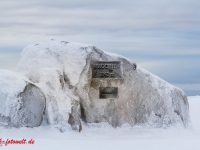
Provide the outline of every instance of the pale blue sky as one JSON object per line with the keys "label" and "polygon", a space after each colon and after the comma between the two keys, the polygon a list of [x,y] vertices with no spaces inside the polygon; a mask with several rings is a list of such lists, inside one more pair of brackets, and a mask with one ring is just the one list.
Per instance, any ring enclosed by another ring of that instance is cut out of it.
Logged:
{"label": "pale blue sky", "polygon": [[20,53],[24,47],[30,44],[53,39],[85,43],[94,45],[106,51],[120,54],[133,60],[140,66],[159,76],[168,82],[181,88],[185,91],[187,95],[200,95],[200,8],[200,1],[196,0],[151,0],[147,1],[127,0],[77,0],[55,0],[57,1],[49,0],[32,1],[22,0],[15,1],[9,0],[0,0],[0,69],[15,70],[20,57]]}

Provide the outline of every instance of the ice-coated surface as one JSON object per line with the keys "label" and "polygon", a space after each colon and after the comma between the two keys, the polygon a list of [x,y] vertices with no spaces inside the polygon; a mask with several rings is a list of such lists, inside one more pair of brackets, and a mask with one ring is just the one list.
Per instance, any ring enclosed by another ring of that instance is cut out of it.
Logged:
{"label": "ice-coated surface", "polygon": [[24,49],[21,55],[21,58],[18,65],[18,70],[21,71],[25,71],[23,70],[30,71],[39,68],[55,68],[61,72],[67,75],[70,81],[71,85],[73,85],[73,86],[78,83],[81,72],[86,62],[86,57],[90,52],[91,54],[91,48],[88,48],[88,45],[77,43],[69,43],[64,41],[60,41],[52,40],[51,41],[43,43],[41,43],[30,45],[25,48]]}
{"label": "ice-coated surface", "polygon": [[0,70],[0,114],[3,116],[9,116],[12,107],[20,108],[20,98],[18,97],[19,93],[23,92],[24,89],[26,85],[25,79],[25,75],[24,77],[21,75],[17,73],[9,71],[4,70]]}
{"label": "ice-coated surface", "polygon": [[[127,123],[132,126],[137,125],[165,128],[175,125],[190,127],[189,107],[187,98],[183,91],[166,82],[158,77],[139,67],[135,68],[135,63],[119,55],[105,52],[94,46],[77,43],[70,43],[63,41],[52,40],[47,42],[30,45],[24,48],[18,65],[18,69],[16,73],[1,70],[0,73],[0,120],[4,127],[9,123],[13,126],[27,126],[32,127],[40,125],[44,117],[44,121],[58,128],[62,132],[68,129],[81,130],[81,119],[87,123],[97,123],[106,122],[115,127],[120,126]],[[92,71],[91,67],[92,63],[97,61],[120,61],[122,74],[122,78],[92,78]],[[99,89],[103,87],[118,87],[117,96],[105,98],[99,98]]]}
{"label": "ice-coated surface", "polygon": [[[178,125],[186,127],[190,127],[189,107],[187,98],[183,91],[175,87],[147,71],[139,67],[135,68],[136,64],[132,61],[125,58],[119,55],[105,52],[94,46],[77,43],[70,43],[63,41],[50,40],[51,41],[30,45],[24,48],[18,66],[18,74],[22,74],[41,91],[45,98],[46,102],[44,113],[47,123],[48,123],[57,127],[62,131],[69,129],[69,122],[71,122],[72,128],[78,130],[80,123],[79,117],[87,123],[96,123],[107,122],[115,127],[128,123],[132,126],[136,125],[140,125],[165,128],[174,125]],[[122,74],[123,78],[116,78],[112,79],[104,78],[92,78],[92,73],[91,64],[96,61],[121,61]],[[118,87],[118,98],[99,99],[99,87]],[[20,88],[17,90],[12,90],[12,85],[6,85],[16,94],[20,92]],[[19,87],[23,90],[25,84],[20,79]],[[8,87],[1,91],[2,95],[7,95]],[[12,82],[18,82],[17,78],[11,78]],[[75,101],[77,103],[77,107],[71,104]],[[2,121],[7,118],[2,117]],[[77,121],[77,125],[73,123]]]}
{"label": "ice-coated surface", "polygon": [[11,71],[0,70],[0,104],[1,102],[0,109],[0,125],[12,127],[12,126],[17,127],[23,127],[21,126],[32,127],[39,126],[41,123],[43,119],[43,113],[45,106],[45,98],[40,90],[35,85],[31,84],[29,80],[26,77],[19,73],[9,72]]}

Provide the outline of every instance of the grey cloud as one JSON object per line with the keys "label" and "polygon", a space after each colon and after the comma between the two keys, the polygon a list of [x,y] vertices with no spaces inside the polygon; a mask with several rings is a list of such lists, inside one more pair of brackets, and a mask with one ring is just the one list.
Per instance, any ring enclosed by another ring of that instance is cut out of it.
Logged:
{"label": "grey cloud", "polygon": [[[140,1],[136,0],[97,0],[71,0],[67,1],[61,0],[33,0],[35,1],[20,0],[16,1],[12,0],[0,0],[0,58],[1,68],[14,68],[19,57],[21,49],[29,44],[47,40],[52,38],[60,40],[73,41],[85,43],[90,43],[104,50],[120,54],[134,60],[142,67],[158,75],[171,83],[199,83],[199,79],[200,49],[200,15],[200,1],[194,0],[179,0],[175,1],[169,0]],[[167,67],[170,70],[162,70]],[[17,58],[13,59],[15,53]]]}
{"label": "grey cloud", "polygon": [[[148,67],[148,70],[159,76],[165,80],[171,83],[176,84],[199,84],[200,82],[200,77],[199,79],[200,74],[200,70],[196,68],[199,68],[199,64],[200,60],[198,59],[200,58],[198,55],[197,57],[193,56],[194,57],[190,57],[184,58],[185,57],[174,58],[172,58],[153,59],[150,61],[147,60],[146,62],[141,65],[145,68]],[[149,63],[153,62],[153,64],[149,64],[152,66],[148,66],[148,61]]]}
{"label": "grey cloud", "polygon": [[[125,2],[121,3],[115,1],[113,7],[104,9],[94,9],[92,1],[86,1],[87,9],[78,6],[82,5],[84,6],[85,2],[80,2],[76,1],[74,2],[59,1],[55,2],[55,1],[46,2],[46,3],[37,1],[34,5],[19,9],[17,6],[10,10],[4,12],[1,18],[1,22],[13,24],[18,24],[23,26],[23,22],[25,25],[28,24],[37,25],[43,28],[47,26],[50,28],[59,28],[73,30],[77,30],[77,28],[79,32],[102,32],[102,30],[107,32],[112,31],[126,30],[129,32],[133,31],[142,30],[182,29],[187,29],[192,27],[199,29],[199,21],[196,16],[200,11],[195,9],[185,9],[179,6],[180,4],[173,5],[169,8],[164,8],[164,4],[158,2],[157,4],[147,3],[134,3],[130,1]],[[98,5],[98,3],[104,4],[106,2],[104,1],[94,3],[94,5]],[[132,8],[132,4],[134,9],[128,10],[124,5]],[[66,6],[67,9],[61,9],[60,5],[60,2],[62,6]],[[78,5],[77,7],[67,7],[73,5],[71,4]],[[87,3],[92,3],[91,6]],[[78,34],[75,31],[74,34]]]}
{"label": "grey cloud", "polygon": [[13,71],[16,70],[18,61],[19,61],[20,55],[20,53],[11,53],[7,54],[0,54],[0,69],[13,70]]}

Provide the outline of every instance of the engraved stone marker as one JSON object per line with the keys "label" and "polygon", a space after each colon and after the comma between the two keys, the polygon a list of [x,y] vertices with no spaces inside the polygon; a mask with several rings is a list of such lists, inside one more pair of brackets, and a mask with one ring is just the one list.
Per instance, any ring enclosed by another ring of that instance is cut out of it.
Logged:
{"label": "engraved stone marker", "polygon": [[100,96],[99,94],[100,99],[116,98],[118,97],[118,88],[116,87],[99,87],[99,92]]}
{"label": "engraved stone marker", "polygon": [[97,61],[99,62],[94,62],[92,65],[92,78],[122,78],[122,74],[121,65],[120,61]]}

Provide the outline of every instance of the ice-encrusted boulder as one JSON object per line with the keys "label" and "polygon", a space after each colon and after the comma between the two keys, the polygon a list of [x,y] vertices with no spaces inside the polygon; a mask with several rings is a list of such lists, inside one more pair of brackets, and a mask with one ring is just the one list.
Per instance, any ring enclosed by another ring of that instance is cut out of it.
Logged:
{"label": "ice-encrusted boulder", "polygon": [[37,86],[36,86],[32,83],[24,76],[13,72],[2,70],[0,70],[0,121],[0,125],[12,127],[12,126],[17,127],[21,127],[25,126],[28,127],[32,127],[39,126],[41,123],[43,119],[43,113],[45,106],[45,98],[43,94]]}
{"label": "ice-encrusted boulder", "polygon": [[[67,129],[70,123],[72,129],[80,131],[82,129],[81,120],[87,123],[96,123],[107,122],[115,127],[127,123],[134,127],[135,124],[146,125],[156,127],[168,127],[172,125],[180,125],[186,127],[190,126],[189,108],[187,98],[183,91],[175,87],[156,76],[139,67],[133,62],[121,56],[103,51],[95,46],[77,43],[70,43],[63,41],[52,40],[47,42],[30,45],[23,50],[18,66],[18,73],[23,74],[31,84],[37,87],[45,97],[45,102],[44,117],[48,123],[57,127],[62,131]],[[92,67],[95,62],[103,62],[120,62],[121,73],[122,78],[93,78],[92,71]],[[100,98],[100,88],[112,88],[117,86],[117,97]],[[3,91],[0,89],[1,92],[5,94],[8,91]],[[6,120],[6,114],[1,120]],[[24,90],[25,84],[22,89],[17,94]]]}
{"label": "ice-encrusted boulder", "polygon": [[[49,68],[41,68],[37,67],[37,68],[32,67],[32,69],[27,71],[22,71],[22,72],[30,81],[35,83],[40,90],[41,88],[41,90],[45,97],[46,102],[46,106],[44,112],[44,116],[45,120],[47,123],[56,127],[62,132],[66,130],[69,126],[68,121],[69,123],[69,117],[70,115],[77,119],[77,116],[74,111],[75,108],[77,110],[77,114],[79,114],[78,109],[79,108],[80,110],[80,107],[75,107],[74,102],[79,100],[79,98],[73,94],[73,89],[70,84],[69,85],[65,76],[62,71],[56,68],[51,67]],[[78,127],[76,128],[74,124],[69,124],[71,125],[73,130],[81,131],[81,124],[79,119],[79,123],[77,120]],[[51,60],[49,60],[49,65],[51,62]],[[79,127],[80,124],[80,129]]]}
{"label": "ice-encrusted boulder", "polygon": [[[125,123],[129,123],[132,126],[136,124],[148,125],[156,127],[167,127],[174,124],[180,124],[188,128],[190,122],[188,101],[186,96],[183,91],[175,87],[156,76],[139,67],[135,68],[136,66],[134,62],[118,55],[105,52],[94,46],[76,43],[70,43],[63,41],[50,40],[52,41],[28,46],[23,50],[20,61],[18,65],[18,71],[29,72],[28,78],[33,82],[37,79],[38,84],[44,86],[40,89],[45,89],[45,93],[56,91],[53,95],[54,103],[50,106],[57,110],[57,115],[53,114],[55,118],[63,117],[69,120],[67,112],[70,113],[72,109],[71,102],[72,104],[73,99],[80,103],[81,111],[81,118],[87,123],[94,123],[107,122],[114,126],[120,126]],[[92,78],[92,63],[98,61],[117,61],[121,62],[122,74],[122,78]],[[99,99],[99,87],[118,87],[118,98]],[[41,70],[34,74],[36,75],[31,74],[32,70]],[[51,68],[51,72],[45,71],[47,68]],[[46,97],[48,106],[49,98]],[[56,71],[58,75],[53,77]],[[66,96],[60,96],[59,92]],[[52,79],[48,77],[52,75]],[[67,103],[64,108],[63,107],[65,103]],[[47,108],[47,114],[49,112]]]}

